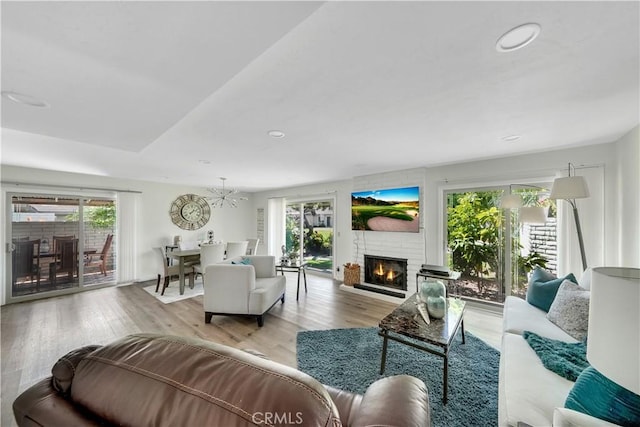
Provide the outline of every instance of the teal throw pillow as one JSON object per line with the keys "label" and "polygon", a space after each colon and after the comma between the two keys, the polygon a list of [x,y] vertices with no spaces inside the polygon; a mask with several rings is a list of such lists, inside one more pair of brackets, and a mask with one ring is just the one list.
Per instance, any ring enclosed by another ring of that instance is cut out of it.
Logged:
{"label": "teal throw pillow", "polygon": [[250,259],[248,258],[243,258],[242,260],[238,261],[232,261],[232,264],[239,265],[250,265],[252,264]]}
{"label": "teal throw pillow", "polygon": [[557,278],[552,274],[542,268],[536,267],[533,272],[529,281],[526,297],[527,302],[536,307],[548,312],[561,284],[565,279],[577,284],[575,276],[571,273],[566,276],[561,278]]}
{"label": "teal throw pillow", "polygon": [[581,373],[565,402],[565,408],[572,409],[621,426],[640,426],[640,396],[617,384],[604,376],[593,367],[588,367]]}
{"label": "teal throw pillow", "polygon": [[540,281],[545,282],[553,280],[557,278],[558,277],[549,271],[539,266],[536,266],[533,271],[529,280],[530,282],[535,281]]}

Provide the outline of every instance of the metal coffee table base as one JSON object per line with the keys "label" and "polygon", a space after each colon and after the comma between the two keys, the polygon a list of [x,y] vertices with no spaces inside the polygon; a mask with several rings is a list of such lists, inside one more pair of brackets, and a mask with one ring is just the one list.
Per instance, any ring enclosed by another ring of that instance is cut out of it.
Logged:
{"label": "metal coffee table base", "polygon": [[[446,404],[448,400],[448,357],[450,346],[435,343],[431,343],[435,346],[442,347],[442,351],[417,344],[406,340],[396,335],[391,335],[389,330],[384,329],[378,332],[379,336],[383,337],[383,345],[381,363],[380,374],[383,374],[385,369],[386,359],[388,340],[393,340],[430,353],[444,358],[443,367],[443,403]],[[460,324],[460,328],[462,336],[462,343],[465,344],[464,324],[464,320],[461,320]],[[456,336],[457,331],[452,335]]]}

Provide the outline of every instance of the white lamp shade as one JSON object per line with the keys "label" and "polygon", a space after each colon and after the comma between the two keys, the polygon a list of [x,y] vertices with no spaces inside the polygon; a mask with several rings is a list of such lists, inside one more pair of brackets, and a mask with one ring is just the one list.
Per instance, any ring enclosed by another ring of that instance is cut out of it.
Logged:
{"label": "white lamp shade", "polygon": [[592,366],[606,377],[636,394],[640,393],[640,269],[632,268],[599,267],[592,270],[587,349],[587,359]]}
{"label": "white lamp shade", "polygon": [[553,183],[551,190],[550,199],[576,199],[589,197],[589,191],[584,177],[580,176],[570,176],[568,177],[556,178]]}
{"label": "white lamp shade", "polygon": [[543,207],[523,207],[519,209],[519,214],[520,222],[524,223],[535,224],[545,224],[547,217],[547,210]]}
{"label": "white lamp shade", "polygon": [[507,194],[502,196],[500,203],[500,207],[504,209],[511,209],[518,208],[522,207],[522,197],[518,194]]}

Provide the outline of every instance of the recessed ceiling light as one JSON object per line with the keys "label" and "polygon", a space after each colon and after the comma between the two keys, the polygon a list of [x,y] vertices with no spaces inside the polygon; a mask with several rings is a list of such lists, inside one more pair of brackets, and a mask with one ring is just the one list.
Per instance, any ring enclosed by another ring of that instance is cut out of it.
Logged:
{"label": "recessed ceiling light", "polygon": [[16,103],[29,106],[43,108],[49,107],[49,104],[43,101],[29,95],[19,93],[10,91],[1,91],[2,96]]}
{"label": "recessed ceiling light", "polygon": [[283,138],[285,135],[285,133],[279,130],[270,130],[269,132],[268,130],[268,135],[273,138]]}
{"label": "recessed ceiling light", "polygon": [[539,34],[541,30],[541,26],[536,23],[526,23],[510,30],[501,36],[496,43],[496,50],[499,52],[510,52],[521,48],[532,42]]}
{"label": "recessed ceiling light", "polygon": [[515,135],[509,135],[502,137],[502,140],[506,142],[513,142],[521,138],[521,136],[519,135]]}

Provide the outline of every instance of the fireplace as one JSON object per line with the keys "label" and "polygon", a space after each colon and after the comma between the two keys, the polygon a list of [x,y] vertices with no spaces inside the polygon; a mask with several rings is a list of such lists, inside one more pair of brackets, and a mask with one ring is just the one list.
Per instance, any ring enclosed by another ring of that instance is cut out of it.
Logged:
{"label": "fireplace", "polygon": [[378,256],[364,255],[364,282],[372,284],[379,285],[399,290],[407,290],[407,259],[386,257]]}

